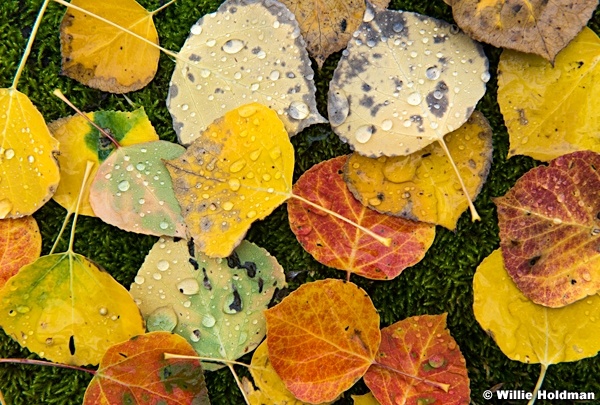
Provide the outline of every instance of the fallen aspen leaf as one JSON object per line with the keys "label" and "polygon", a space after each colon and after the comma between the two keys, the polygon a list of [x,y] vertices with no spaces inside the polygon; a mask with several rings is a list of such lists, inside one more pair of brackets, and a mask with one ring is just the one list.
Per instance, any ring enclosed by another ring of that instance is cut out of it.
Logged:
{"label": "fallen aspen leaf", "polygon": [[5,219],[0,221],[0,290],[4,286],[8,279],[15,275],[24,266],[33,262],[40,256],[42,241],[37,221],[31,216],[15,219]]}

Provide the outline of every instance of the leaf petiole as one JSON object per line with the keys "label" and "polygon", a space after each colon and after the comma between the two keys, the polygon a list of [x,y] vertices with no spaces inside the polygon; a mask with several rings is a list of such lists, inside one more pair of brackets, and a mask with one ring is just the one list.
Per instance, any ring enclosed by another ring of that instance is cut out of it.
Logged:
{"label": "leaf petiole", "polygon": [[393,372],[397,373],[406,377],[411,378],[426,384],[433,386],[442,390],[447,393],[450,389],[450,385],[448,384],[438,382],[423,378],[403,372],[393,367],[379,363],[375,361],[373,365],[386,369]]}
{"label": "leaf petiole", "polygon": [[237,384],[242,394],[247,405],[250,405],[250,402],[247,396],[242,383],[241,382],[232,364],[227,364],[227,365],[232,373]]}
{"label": "leaf petiole", "polygon": [[[90,374],[95,375],[96,371],[77,366],[69,365],[65,364],[39,360],[32,359],[14,358],[1,358],[0,363],[6,363],[27,364],[32,365],[51,366],[56,367],[76,370],[86,372]],[[0,392],[0,404],[3,399]]]}
{"label": "leaf petiole", "polygon": [[230,364],[242,366],[250,369],[250,365],[244,363],[217,358],[204,357],[200,356],[192,356],[176,354],[168,353],[164,353],[164,359],[192,359],[199,360],[207,362],[213,362],[222,363],[228,365]]}
{"label": "leaf petiole", "polygon": [[537,397],[538,392],[540,389],[545,378],[546,372],[548,367],[544,364],[541,364],[541,369],[539,377],[533,392],[533,396],[532,397],[528,403],[528,405],[534,405],[535,402]]}
{"label": "leaf petiole", "polygon": [[155,10],[149,13],[149,14],[153,16],[154,15],[160,12],[169,6],[177,0],[172,0]]}

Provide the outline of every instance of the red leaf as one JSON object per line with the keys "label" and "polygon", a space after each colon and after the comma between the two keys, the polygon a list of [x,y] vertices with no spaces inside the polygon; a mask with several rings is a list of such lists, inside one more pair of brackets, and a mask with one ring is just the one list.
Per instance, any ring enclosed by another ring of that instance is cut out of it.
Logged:
{"label": "red leaf", "polygon": [[391,238],[392,244],[388,247],[354,226],[294,199],[288,200],[288,210],[290,225],[301,245],[318,261],[328,266],[357,274],[370,279],[392,279],[400,274],[404,269],[417,263],[422,259],[432,243],[435,235],[436,226],[381,214],[366,207],[356,200],[347,187],[341,175],[348,156],[341,156],[313,166],[302,175],[293,188],[293,193],[337,213],[382,236]]}
{"label": "red leaf", "polygon": [[0,221],[0,288],[2,288],[8,279],[17,273],[22,267],[35,261],[40,255],[42,242],[39,228],[35,219],[31,216],[27,216],[19,219],[4,219]]}
{"label": "red leaf", "polygon": [[440,404],[449,405],[468,404],[470,400],[469,382],[465,361],[455,341],[446,328],[446,314],[411,317],[382,329],[382,340],[375,364],[371,366],[364,378],[365,383],[371,390],[378,401],[383,405],[418,404]]}
{"label": "red leaf", "polygon": [[185,359],[164,359],[164,352],[193,356],[197,355],[189,343],[181,336],[165,332],[154,332],[135,337],[126,342],[111,346],[101,361],[99,368],[86,391],[83,405],[153,404],[172,405],[209,404],[208,394],[199,360]]}
{"label": "red leaf", "polygon": [[380,341],[379,316],[367,294],[355,284],[338,280],[328,279],[302,285],[279,304],[265,312],[267,323],[267,343],[271,364],[286,386],[301,401],[313,403],[332,401],[362,377],[372,363]]}
{"label": "red leaf", "polygon": [[549,166],[539,166],[526,173],[505,196],[495,199],[498,210],[501,246],[507,272],[524,295],[536,303],[552,307],[560,307],[596,293],[600,288],[600,181],[600,155],[589,151],[581,151],[562,156],[550,162]]}

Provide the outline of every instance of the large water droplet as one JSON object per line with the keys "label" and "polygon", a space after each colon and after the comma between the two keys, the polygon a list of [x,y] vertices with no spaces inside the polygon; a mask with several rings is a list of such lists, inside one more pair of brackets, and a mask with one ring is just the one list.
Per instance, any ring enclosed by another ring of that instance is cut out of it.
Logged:
{"label": "large water droplet", "polygon": [[245,167],[246,163],[247,162],[243,159],[241,159],[235,162],[230,165],[229,170],[232,173],[236,173],[240,171]]}
{"label": "large water droplet", "polygon": [[431,80],[437,80],[440,76],[440,71],[438,67],[436,66],[432,66],[432,67],[427,68],[425,73],[427,78]]}
{"label": "large water droplet", "polygon": [[392,27],[393,31],[397,33],[401,32],[404,28],[404,25],[402,23],[398,22],[399,23],[395,23]]}
{"label": "large water droplet", "polygon": [[238,39],[232,39],[230,40],[229,40],[224,44],[222,48],[224,52],[229,54],[233,54],[237,53],[244,48],[244,42]]}
{"label": "large water droplet", "polygon": [[280,72],[278,70],[274,70],[270,73],[269,78],[269,79],[274,81],[279,79],[280,75]]}
{"label": "large water droplet", "polygon": [[393,124],[392,120],[386,119],[381,124],[381,126],[382,130],[387,131],[388,131],[392,128]]}
{"label": "large water droplet", "polygon": [[5,158],[8,160],[12,159],[15,155],[15,153],[13,149],[8,149],[3,153],[5,154]]}
{"label": "large water droplet", "polygon": [[256,91],[259,90],[260,86],[260,84],[255,82],[251,84],[250,88],[252,91]]}
{"label": "large water droplet", "polygon": [[233,207],[233,203],[232,203],[228,201],[228,202],[223,203],[222,206],[223,210],[228,211],[230,211]]}
{"label": "large water droplet", "polygon": [[216,322],[216,320],[212,315],[208,314],[204,314],[204,315],[201,322],[203,326],[207,327],[209,328],[214,326]]}
{"label": "large water droplet", "polygon": [[158,262],[156,266],[158,270],[163,271],[164,271],[168,270],[169,266],[169,262],[165,260],[162,260]]}
{"label": "large water droplet", "polygon": [[206,69],[201,69],[200,72],[201,77],[204,78],[208,78],[210,76],[211,72],[210,70]]}
{"label": "large water droplet", "polygon": [[134,282],[139,285],[143,284],[145,282],[145,278],[142,276],[139,275],[134,278]]}
{"label": "large water droplet", "polygon": [[231,179],[228,181],[229,187],[230,187],[232,191],[238,191],[241,185],[239,180],[237,179]]}
{"label": "large water droplet", "polygon": [[157,309],[150,314],[146,320],[146,326],[149,331],[165,331],[170,332],[174,330],[178,322],[178,318],[176,314],[173,309],[169,307],[164,306]]}
{"label": "large water droplet", "polygon": [[208,47],[212,47],[216,44],[216,40],[214,39],[209,39],[206,43],[206,44]]}
{"label": "large water droplet", "polygon": [[194,295],[198,293],[200,289],[200,288],[199,284],[197,280],[193,278],[188,278],[181,281],[177,284],[177,288],[179,292],[185,295]]}
{"label": "large water droplet", "polygon": [[422,97],[420,93],[416,92],[415,92],[411,94],[410,94],[407,99],[407,103],[411,105],[415,106],[420,104],[422,100]]}
{"label": "large water droplet", "polygon": [[193,25],[191,28],[191,33],[194,35],[198,35],[202,33],[202,27],[199,25]]}
{"label": "large water droplet", "polygon": [[365,143],[369,141],[370,140],[373,133],[373,127],[370,125],[363,125],[356,130],[355,135],[357,142],[361,143]]}
{"label": "large water droplet", "polygon": [[169,225],[168,223],[163,221],[163,222],[160,223],[159,226],[162,230],[166,230],[167,229]]}
{"label": "large water droplet", "polygon": [[375,14],[374,9],[370,6],[368,6],[365,11],[365,13],[363,17],[363,21],[365,22],[369,22],[373,20],[375,16]]}
{"label": "large water droplet", "polygon": [[289,109],[289,114],[291,118],[300,120],[303,119],[307,118],[309,116],[310,112],[308,105],[303,102],[299,101],[294,101],[290,104]]}
{"label": "large water droplet", "polygon": [[490,80],[491,76],[489,72],[485,71],[487,72],[482,73],[481,76],[481,80],[485,83],[486,83]]}
{"label": "large water droplet", "polygon": [[123,192],[128,191],[130,187],[130,183],[126,180],[122,180],[118,185],[118,189]]}
{"label": "large water droplet", "polygon": [[345,92],[342,90],[337,90],[337,91],[329,93],[328,104],[327,106],[329,119],[332,126],[338,126],[342,124],[347,119],[349,112],[349,102]]}

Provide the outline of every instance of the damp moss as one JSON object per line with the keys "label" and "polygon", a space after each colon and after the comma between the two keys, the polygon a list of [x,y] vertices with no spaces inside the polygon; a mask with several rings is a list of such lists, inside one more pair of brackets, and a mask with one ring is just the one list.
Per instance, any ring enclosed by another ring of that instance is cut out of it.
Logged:
{"label": "damp moss", "polygon": [[[383,327],[412,315],[448,313],[448,325],[467,361],[474,404],[483,404],[482,392],[498,384],[510,389],[532,390],[539,374],[540,365],[528,365],[510,360],[501,353],[493,341],[477,324],[472,311],[472,277],[479,262],[499,245],[498,230],[492,197],[503,195],[525,171],[537,164],[527,157],[515,157],[507,162],[508,139],[496,100],[496,71],[500,50],[485,45],[492,75],[487,93],[477,106],[492,124],[494,135],[494,161],[487,182],[475,203],[483,221],[472,224],[467,211],[460,219],[455,233],[438,227],[435,242],[423,261],[390,282],[376,282],[353,276],[352,280],[368,291],[380,314]],[[64,8],[52,2],[48,8],[18,88],[30,97],[48,122],[72,114],[68,107],[50,94],[58,87],[82,110],[133,110],[125,98],[88,88],[60,74],[60,48],[58,31]],[[48,367],[0,364],[0,387],[9,404],[80,404],[90,378],[89,374]],[[122,284],[128,287],[156,238],[123,232],[96,219],[82,217],[78,222],[75,250],[103,266]],[[304,282],[327,277],[343,278],[346,274],[323,267],[299,246],[288,227],[285,204],[266,219],[254,225],[248,234],[248,238],[274,255],[293,278],[290,283],[293,288]],[[42,0],[10,1],[0,3],[0,86],[9,87]],[[220,0],[179,0],[155,18],[162,45],[175,51],[181,47],[192,24],[201,16],[218,8]],[[174,62],[162,54],[156,78],[144,89],[128,94],[135,105],[143,106],[161,139],[175,141],[171,118],[164,102]],[[317,162],[350,152],[347,145],[343,144],[327,125],[320,124],[310,127],[292,139],[296,152],[295,178]],[[550,390],[593,391],[600,396],[600,357],[550,367],[543,386]],[[225,369],[206,374],[212,404],[242,404],[243,400],[229,371]],[[35,214],[43,237],[43,254],[48,253],[61,225],[65,211],[52,201]],[[391,8],[413,11],[452,21],[451,10],[442,0],[392,0]],[[319,110],[325,116],[328,84],[341,53],[330,56],[323,68],[315,74]],[[35,357],[0,331],[0,357]],[[359,382],[338,403],[351,405],[350,393],[365,393],[367,388]],[[143,0],[141,4],[151,10],[160,6],[160,0]],[[596,12],[589,26],[599,32],[600,16]],[[67,248],[64,240],[58,250]],[[249,354],[241,360],[249,362]]]}

